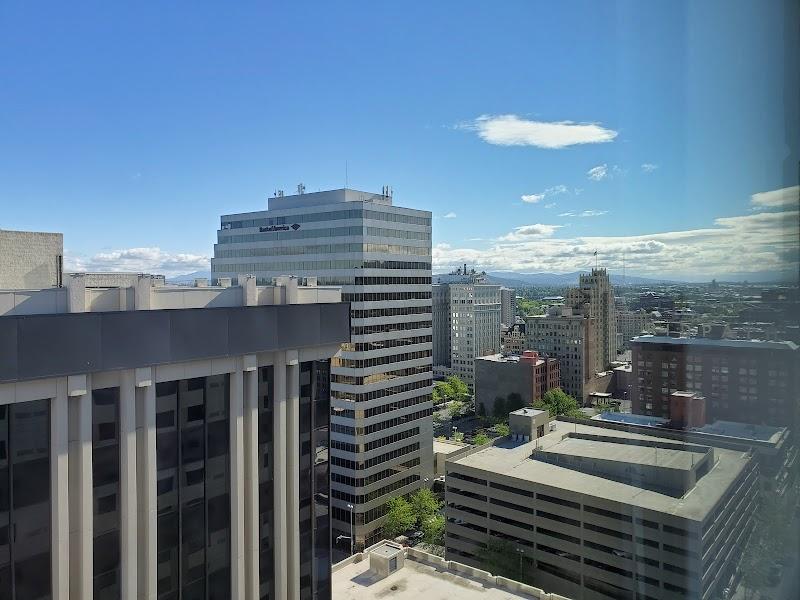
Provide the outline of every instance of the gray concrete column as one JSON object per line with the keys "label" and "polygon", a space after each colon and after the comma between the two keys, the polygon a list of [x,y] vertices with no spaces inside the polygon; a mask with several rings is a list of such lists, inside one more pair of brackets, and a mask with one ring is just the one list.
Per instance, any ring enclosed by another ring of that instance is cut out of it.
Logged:
{"label": "gray concrete column", "polygon": [[156,391],[153,368],[136,369],[136,434],[137,456],[136,466],[137,472],[137,524],[139,532],[137,569],[138,573],[138,586],[137,594],[139,600],[156,600],[157,594],[157,511],[156,488],[157,471],[156,454]]}
{"label": "gray concrete column", "polygon": [[69,457],[68,461],[69,501],[70,559],[69,563],[70,577],[70,597],[91,600],[93,596],[93,498],[92,475],[92,421],[91,376],[68,376],[69,412]]}
{"label": "gray concrete column", "polygon": [[243,423],[243,390],[244,384],[242,366],[239,360],[236,370],[230,374],[230,400],[229,404],[230,452],[231,554],[231,598],[244,598],[244,470],[243,463],[244,457],[243,436],[244,432]]}
{"label": "gray concrete column", "polygon": [[295,359],[286,367],[287,377],[287,422],[286,431],[287,507],[286,518],[287,524],[288,600],[300,600],[300,547],[299,518],[299,476],[300,454],[299,429],[299,362]]}
{"label": "gray concrete column", "polygon": [[244,400],[244,507],[245,515],[244,520],[245,542],[245,574],[244,599],[249,600],[258,600],[259,596],[259,496],[258,491],[259,487],[258,424],[259,408],[258,385],[258,369],[245,372]]}
{"label": "gray concrete column", "polygon": [[120,591],[121,600],[135,600],[137,596],[138,523],[137,504],[137,469],[136,392],[135,374],[133,370],[125,370],[120,373],[120,546]]}
{"label": "gray concrete column", "polygon": [[50,465],[51,475],[51,530],[52,542],[51,576],[53,600],[69,600],[69,589],[70,541],[68,491],[69,485],[69,409],[67,383],[66,378],[61,378],[57,385],[57,395],[51,402],[50,420],[51,428],[51,461]]}
{"label": "gray concrete column", "polygon": [[285,352],[274,352],[273,357],[273,452],[272,460],[273,470],[274,518],[274,570],[275,600],[288,600],[288,570],[287,523],[288,519],[287,501],[286,439],[287,419],[287,407],[286,356]]}

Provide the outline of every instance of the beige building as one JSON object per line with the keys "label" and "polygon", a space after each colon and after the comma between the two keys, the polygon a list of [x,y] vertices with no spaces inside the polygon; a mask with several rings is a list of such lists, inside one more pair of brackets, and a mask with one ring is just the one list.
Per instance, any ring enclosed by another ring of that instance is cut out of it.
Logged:
{"label": "beige building", "polygon": [[[508,560],[521,560],[525,583],[574,599],[640,598],[669,599],[715,597],[727,585],[752,528],[757,496],[757,468],[749,453],[662,438],[655,433],[647,435],[555,420],[541,437],[526,441],[514,435],[496,441],[493,446],[478,450],[446,464],[446,558],[481,568],[483,549],[490,540],[507,543]],[[533,422],[527,431],[541,431]]]}
{"label": "beige building", "polygon": [[596,372],[604,371],[616,358],[617,348],[617,333],[615,305],[613,291],[608,274],[605,268],[593,269],[590,274],[581,274],[579,280],[579,287],[568,291],[565,301],[566,306],[581,310],[595,321],[594,325],[589,332],[592,337],[596,352],[593,357],[594,363],[592,369]]}
{"label": "beige building", "polygon": [[634,337],[647,333],[652,333],[655,331],[654,326],[654,320],[651,314],[644,310],[631,311],[629,310],[617,310],[616,314],[617,330],[620,341],[619,350],[627,350],[631,348],[631,342]]}
{"label": "beige building", "polygon": [[557,359],[559,363],[561,387],[566,393],[577,399],[579,403],[585,401],[589,391],[586,386],[596,372],[596,337],[593,332],[596,328],[596,320],[587,316],[579,310],[557,306],[549,307],[547,315],[526,316],[526,347],[536,349],[543,354]]}
{"label": "beige building", "polygon": [[62,286],[63,268],[63,235],[59,233],[50,233],[0,230],[0,290],[23,289],[36,289]]}

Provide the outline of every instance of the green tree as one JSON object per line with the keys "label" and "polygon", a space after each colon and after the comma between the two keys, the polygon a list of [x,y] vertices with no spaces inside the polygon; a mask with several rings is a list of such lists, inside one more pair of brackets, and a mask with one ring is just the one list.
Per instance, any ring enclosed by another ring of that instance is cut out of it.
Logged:
{"label": "green tree", "polygon": [[525,583],[530,580],[528,573],[532,566],[531,561],[519,552],[516,546],[507,540],[493,538],[488,541],[486,548],[479,550],[477,556],[481,564],[481,568],[494,574]]}
{"label": "green tree", "polygon": [[448,385],[452,391],[452,399],[463,402],[469,397],[469,387],[461,379],[456,376],[451,376],[446,379]]}
{"label": "green tree", "polygon": [[415,526],[417,520],[410,503],[404,497],[396,497],[389,500],[388,505],[389,508],[383,526],[383,535],[388,539],[392,539]]}
{"label": "green tree", "polygon": [[459,417],[463,413],[465,406],[463,402],[456,400],[452,400],[448,407],[448,411],[450,415],[451,419]]}
{"label": "green tree", "polygon": [[507,418],[508,411],[506,409],[506,400],[501,396],[497,396],[495,400],[493,408],[492,413],[495,418],[502,419]]}
{"label": "green tree", "polygon": [[437,405],[450,400],[453,396],[453,391],[447,382],[437,381],[434,385],[432,396],[433,402]]}
{"label": "green tree", "polygon": [[444,546],[445,524],[445,519],[443,515],[437,514],[428,519],[427,521],[422,524],[422,529],[424,536],[423,540],[429,544],[440,546]]}
{"label": "green tree", "polygon": [[438,514],[441,508],[441,503],[433,492],[430,489],[422,487],[411,495],[409,500],[415,517],[419,526],[423,525],[429,520]]}
{"label": "green tree", "polygon": [[512,412],[525,406],[525,403],[521,395],[515,392],[509,394],[506,400],[506,404],[505,408],[507,413]]}
{"label": "green tree", "polygon": [[464,437],[464,433],[460,431],[454,431],[451,436],[451,440],[454,441],[459,442],[463,441]]}
{"label": "green tree", "polygon": [[559,388],[555,388],[547,391],[543,396],[541,400],[535,402],[534,407],[543,410],[548,410],[550,417],[554,418],[561,416],[580,418],[585,416],[580,410],[577,401],[572,397],[568,395]]}
{"label": "green tree", "polygon": [[484,432],[482,431],[473,437],[473,445],[479,446],[488,443],[490,440],[489,436]]}
{"label": "green tree", "polygon": [[510,428],[508,424],[503,422],[495,424],[494,428],[497,434],[502,437],[510,435]]}

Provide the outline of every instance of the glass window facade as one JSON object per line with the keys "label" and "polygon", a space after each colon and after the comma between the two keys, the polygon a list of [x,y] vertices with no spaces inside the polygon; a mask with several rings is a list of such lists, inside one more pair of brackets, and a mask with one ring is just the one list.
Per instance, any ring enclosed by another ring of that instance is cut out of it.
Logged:
{"label": "glass window facade", "polygon": [[95,600],[112,600],[120,597],[120,468],[119,434],[120,396],[119,387],[92,390],[92,476],[93,500],[93,592]]}
{"label": "glass window facade", "polygon": [[156,384],[157,430],[157,591],[159,600],[213,600],[230,598],[230,527],[229,374]]}
{"label": "glass window facade", "polygon": [[50,514],[51,504],[50,475],[50,399],[0,406],[0,598],[11,600],[48,600],[51,596]]}

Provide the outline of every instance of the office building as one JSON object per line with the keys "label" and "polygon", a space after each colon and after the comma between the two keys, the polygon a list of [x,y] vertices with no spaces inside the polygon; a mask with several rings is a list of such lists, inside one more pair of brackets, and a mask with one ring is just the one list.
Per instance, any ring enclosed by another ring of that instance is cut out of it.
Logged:
{"label": "office building", "polygon": [[445,347],[444,336],[448,338],[450,353],[448,357],[441,357],[450,373],[459,377],[472,388],[474,384],[474,363],[476,358],[500,352],[501,310],[501,286],[484,284],[485,276],[472,272],[459,277],[460,273],[450,277],[449,283],[440,283],[433,286],[438,308],[433,315],[434,338],[441,341],[437,343],[441,348]]}
{"label": "office building", "polygon": [[565,597],[586,599],[629,598],[675,599],[688,597],[706,600],[721,595],[736,570],[741,551],[753,529],[758,490],[757,466],[750,453],[702,444],[665,439],[656,432],[641,434],[590,425],[554,421],[543,432],[532,413],[527,428],[510,423],[512,436],[496,440],[494,444],[446,463],[446,558],[481,568],[482,547],[490,542],[506,544],[509,560],[520,560],[525,583]]}
{"label": "office building", "polygon": [[433,338],[432,345],[432,358],[434,366],[450,368],[451,363],[450,306],[449,285],[435,284],[432,287],[432,334]]}
{"label": "office building", "polygon": [[699,338],[681,338],[661,336],[639,336],[632,341],[632,359],[633,381],[632,409],[634,413],[669,418],[670,395],[677,391],[695,392],[706,399],[707,421],[723,420],[791,427],[798,422],[796,392],[800,378],[798,368],[798,346],[792,342],[776,342]]}
{"label": "office building", "polygon": [[84,275],[74,274],[59,288],[0,294],[0,525],[14,534],[0,537],[0,599],[201,599],[331,599],[328,481],[329,359],[349,337],[349,308],[337,288],[299,286],[296,279],[282,278],[272,286],[257,286],[254,277],[243,278],[241,286],[189,288],[154,285],[151,277],[141,276],[131,288],[87,287]]}
{"label": "office building", "polygon": [[501,323],[505,325],[510,326],[514,324],[516,316],[516,290],[509,288],[501,287],[500,291],[501,297]]}
{"label": "office building", "polygon": [[593,369],[597,372],[603,371],[616,359],[617,349],[617,332],[615,303],[613,291],[607,271],[603,268],[592,269],[591,274],[581,274],[579,278],[579,287],[568,290],[565,305],[582,311],[595,320],[595,327],[590,330],[596,349],[594,356],[595,363]]}
{"label": "office building", "polygon": [[548,390],[560,387],[559,362],[555,359],[540,355],[534,351],[525,351],[520,355],[498,354],[481,357],[475,360],[475,394],[476,410],[481,414],[494,415],[496,410],[496,402],[498,398],[505,400],[504,406],[514,402],[515,397],[520,407],[529,406],[541,399]]}
{"label": "office building", "polygon": [[596,329],[596,319],[587,316],[580,310],[558,306],[548,307],[548,314],[526,317],[526,348],[535,348],[543,354],[558,360],[563,391],[577,399],[579,403],[584,402],[592,389],[589,383],[595,376],[596,337],[593,333]]}
{"label": "office building", "polygon": [[631,349],[631,339],[643,334],[654,333],[654,320],[652,314],[644,310],[631,311],[626,309],[618,309],[616,312],[616,319],[619,345],[618,343],[619,351]]}
{"label": "office building", "polygon": [[342,286],[342,299],[351,302],[352,339],[331,362],[331,494],[334,540],[340,539],[340,549],[350,551],[351,523],[357,549],[378,541],[388,499],[417,490],[433,473],[432,432],[431,212],[395,206],[387,189],[378,194],[344,189],[270,198],[267,211],[222,216],[212,263],[213,279],[253,274],[263,284],[284,273],[316,278],[319,283]]}
{"label": "office building", "polygon": [[27,289],[36,289],[62,286],[63,272],[63,234],[4,230],[0,229],[0,290]]}
{"label": "office building", "polygon": [[493,574],[453,560],[446,560],[441,557],[416,548],[406,547],[385,540],[333,566],[333,580],[338,600],[373,600],[387,596],[395,600],[417,600],[421,597],[466,600],[564,600],[557,596],[523,583]]}
{"label": "office building", "polygon": [[518,322],[505,329],[501,334],[501,348],[504,353],[521,354],[526,348],[526,343],[525,322]]}

